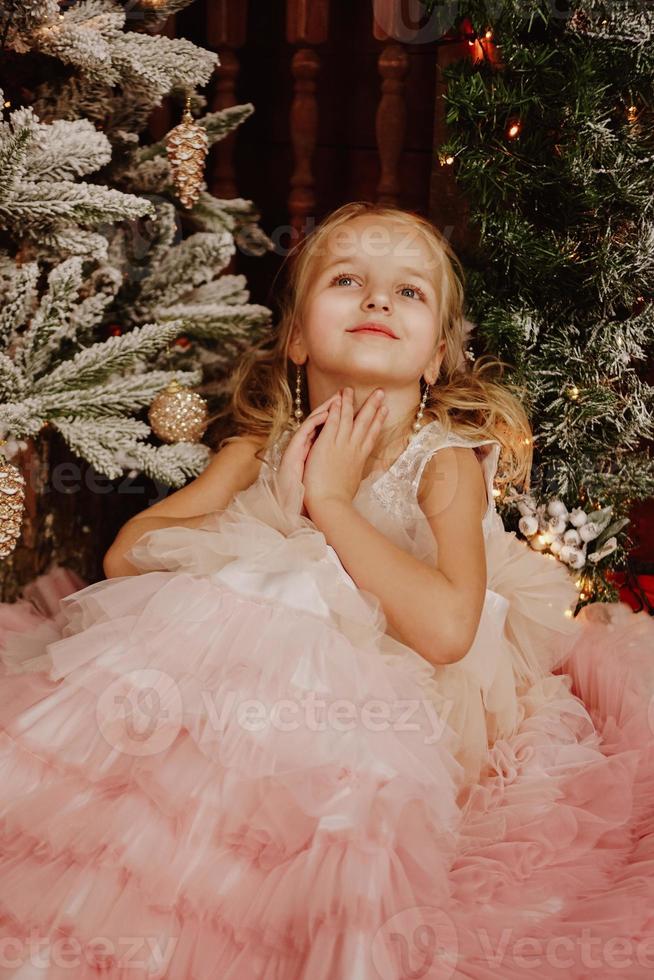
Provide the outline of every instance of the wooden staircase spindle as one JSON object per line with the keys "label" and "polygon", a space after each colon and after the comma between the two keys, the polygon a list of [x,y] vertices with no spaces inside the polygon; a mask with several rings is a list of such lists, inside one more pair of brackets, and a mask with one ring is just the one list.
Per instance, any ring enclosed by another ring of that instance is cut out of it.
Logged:
{"label": "wooden staircase spindle", "polygon": [[290,112],[290,133],[294,165],[290,183],[291,188],[288,200],[289,220],[294,232],[293,244],[297,244],[307,233],[307,218],[314,218],[316,213],[315,176],[313,170],[313,159],[317,142],[318,120],[317,83],[321,68],[320,58],[313,46],[324,43],[327,39],[329,19],[329,0],[287,0],[287,41],[298,48],[292,58],[293,97]]}
{"label": "wooden staircase spindle", "polygon": [[[207,6],[206,24],[208,45],[216,50],[220,59],[220,65],[215,74],[215,80],[210,103],[210,111],[219,111],[237,104],[236,89],[241,65],[236,51],[246,42],[248,4],[246,0],[239,0],[238,5],[231,0],[212,0]],[[212,147],[208,183],[211,193],[220,198],[227,199],[238,197],[234,158],[236,132],[232,132]]]}
{"label": "wooden staircase spindle", "polygon": [[378,65],[381,78],[381,95],[376,115],[376,135],[380,164],[380,177],[377,187],[377,202],[397,207],[400,203],[400,184],[399,165],[404,144],[406,125],[405,80],[408,69],[408,56],[402,45],[390,43],[385,45],[379,56]]}

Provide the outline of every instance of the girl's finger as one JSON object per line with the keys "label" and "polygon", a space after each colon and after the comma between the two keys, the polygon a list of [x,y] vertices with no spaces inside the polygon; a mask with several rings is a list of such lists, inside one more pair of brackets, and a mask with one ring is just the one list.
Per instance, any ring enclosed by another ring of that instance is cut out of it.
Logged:
{"label": "girl's finger", "polygon": [[340,403],[340,424],[339,429],[342,431],[344,438],[349,439],[353,426],[353,415],[354,403],[353,390],[347,386],[343,391]]}
{"label": "girl's finger", "polygon": [[295,443],[299,445],[304,454],[308,453],[312,439],[318,426],[322,424],[326,421],[328,414],[328,409],[324,409],[320,411],[316,410],[307,417],[295,433],[291,441],[295,440]]}
{"label": "girl's finger", "polygon": [[339,395],[329,406],[327,419],[325,423],[325,427],[329,426],[332,429],[336,430],[338,427],[340,419],[341,407],[341,399]]}
{"label": "girl's finger", "polygon": [[290,463],[292,457],[296,455],[296,461],[304,461],[309,451],[316,428],[327,420],[329,406],[339,395],[338,391],[310,413],[302,422],[292,435],[288,443],[284,454]]}
{"label": "girl's finger", "polygon": [[384,420],[388,413],[388,407],[380,404],[363,438],[362,446],[365,453],[370,453],[374,447],[377,438],[381,429]]}
{"label": "girl's finger", "polygon": [[300,438],[301,439],[314,430],[316,426],[322,423],[327,416],[328,406],[320,407],[313,410],[302,422],[293,435],[292,439]]}
{"label": "girl's finger", "polygon": [[308,416],[293,434],[286,447],[283,458],[287,461],[287,465],[292,466],[302,465],[306,459],[317,427],[325,422],[329,409],[324,409],[320,411],[316,410]]}
{"label": "girl's finger", "polygon": [[312,411],[308,417],[309,419],[315,413],[320,412],[327,409],[331,403],[340,397],[340,392],[335,392],[335,393],[318,406]]}
{"label": "girl's finger", "polygon": [[353,435],[363,439],[366,435],[367,430],[377,415],[379,408],[384,404],[384,392],[380,389],[376,389],[368,397],[357,414],[353,430]]}
{"label": "girl's finger", "polygon": [[322,424],[326,417],[329,404],[339,395],[337,394],[332,396],[321,405],[316,407],[302,422],[292,437],[291,441],[299,436],[301,438],[308,433],[314,430],[317,425]]}

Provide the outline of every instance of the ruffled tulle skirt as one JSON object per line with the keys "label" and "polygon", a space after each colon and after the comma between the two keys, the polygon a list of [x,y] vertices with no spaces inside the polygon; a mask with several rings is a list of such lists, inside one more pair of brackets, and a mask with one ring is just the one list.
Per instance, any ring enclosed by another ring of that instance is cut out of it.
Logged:
{"label": "ruffled tulle skirt", "polygon": [[[654,626],[622,605],[585,612],[562,657],[557,631],[530,604],[521,561],[539,558],[510,536],[496,542],[489,584],[506,598],[502,647],[493,654],[487,632],[478,637],[468,665],[434,670],[415,652],[388,636],[378,600],[355,587],[321,533],[306,519],[289,526],[271,485],[258,482],[203,529],[173,528],[144,535],[129,556],[143,574],[89,585],[57,569],[33,583],[27,600],[0,606],[0,976],[18,980],[104,977],[185,980],[373,980],[407,977],[650,977],[654,960],[654,766],[650,698],[654,690]],[[465,720],[478,729],[480,711],[489,717],[488,746],[477,778],[471,778]],[[564,595],[554,562],[537,586],[540,596]],[[494,670],[479,655],[485,641]],[[522,593],[509,571],[519,565]]]}

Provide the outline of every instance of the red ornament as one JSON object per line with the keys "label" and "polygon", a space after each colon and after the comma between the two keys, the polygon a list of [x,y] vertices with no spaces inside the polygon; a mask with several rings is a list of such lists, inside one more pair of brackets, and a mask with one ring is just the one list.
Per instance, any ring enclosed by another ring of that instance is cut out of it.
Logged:
{"label": "red ornament", "polygon": [[482,48],[485,58],[494,69],[499,70],[504,67],[499,50],[493,39],[493,32],[489,27],[482,35],[480,39],[480,44]]}
{"label": "red ornament", "polygon": [[111,323],[113,324],[108,324],[106,328],[108,336],[120,336],[123,334],[123,330],[121,326],[116,323]]}
{"label": "red ornament", "polygon": [[607,573],[607,578],[619,591],[619,601],[626,603],[636,612],[646,610],[650,615],[654,615],[654,575],[642,574],[635,574],[631,572],[616,571]]}
{"label": "red ornament", "polygon": [[478,34],[469,18],[464,17],[460,23],[459,30],[461,38],[467,40],[469,52],[472,62],[476,64],[486,61],[494,68],[499,69],[503,67],[498,49],[493,40],[493,30],[489,27]]}
{"label": "red ornament", "polygon": [[191,345],[189,338],[183,335],[174,340],[174,346],[184,350],[188,349]]}

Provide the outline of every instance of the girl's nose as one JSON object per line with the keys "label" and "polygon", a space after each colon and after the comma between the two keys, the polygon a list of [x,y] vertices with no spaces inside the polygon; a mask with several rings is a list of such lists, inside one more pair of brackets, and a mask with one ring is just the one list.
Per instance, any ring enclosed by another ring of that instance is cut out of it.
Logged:
{"label": "girl's nose", "polygon": [[390,301],[388,297],[380,294],[375,296],[369,296],[363,303],[363,308],[366,310],[373,310],[378,308],[385,311],[390,311]]}

